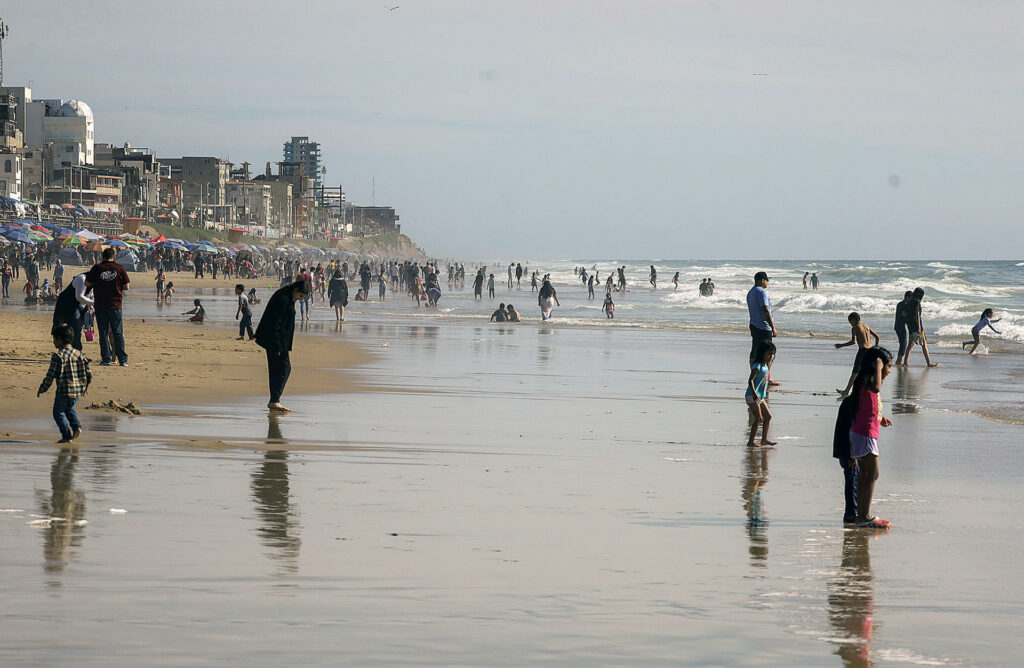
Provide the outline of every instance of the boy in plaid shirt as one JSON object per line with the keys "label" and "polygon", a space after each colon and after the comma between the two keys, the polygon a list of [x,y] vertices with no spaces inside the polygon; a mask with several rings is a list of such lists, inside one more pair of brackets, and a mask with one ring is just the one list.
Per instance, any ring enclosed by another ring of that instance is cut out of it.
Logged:
{"label": "boy in plaid shirt", "polygon": [[47,391],[52,383],[56,381],[55,397],[53,407],[53,416],[62,436],[60,443],[67,443],[79,437],[82,431],[75,407],[79,398],[85,395],[92,378],[88,359],[71,346],[75,334],[69,325],[58,325],[52,331],[53,343],[58,352],[53,353],[48,371],[39,388],[37,397]]}

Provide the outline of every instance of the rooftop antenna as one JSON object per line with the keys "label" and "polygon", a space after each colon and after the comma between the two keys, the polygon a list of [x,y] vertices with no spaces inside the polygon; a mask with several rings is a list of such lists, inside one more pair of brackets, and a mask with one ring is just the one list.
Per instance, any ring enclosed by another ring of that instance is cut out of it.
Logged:
{"label": "rooftop antenna", "polygon": [[2,47],[3,41],[9,34],[9,26],[0,18],[0,86],[3,86],[3,68]]}

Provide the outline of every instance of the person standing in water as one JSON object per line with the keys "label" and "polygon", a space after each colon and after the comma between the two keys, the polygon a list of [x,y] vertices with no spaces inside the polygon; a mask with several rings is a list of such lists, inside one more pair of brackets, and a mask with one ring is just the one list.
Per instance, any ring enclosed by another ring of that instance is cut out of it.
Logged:
{"label": "person standing in water", "polygon": [[869,338],[874,337],[874,346],[878,346],[880,341],[878,335],[868,326],[862,323],[859,313],[853,312],[848,315],[848,321],[851,326],[851,337],[850,341],[835,344],[835,348],[838,349],[855,344],[859,347],[853,366],[852,372],[845,389],[836,391],[842,399],[847,397],[860,370],[865,356],[869,349]]}
{"label": "person standing in water", "polygon": [[881,427],[889,427],[892,423],[884,414],[880,393],[883,381],[890,372],[892,359],[891,354],[884,348],[872,348],[872,355],[866,356],[853,390],[856,401],[853,421],[849,430],[850,458],[857,469],[857,513],[856,526],[863,528],[886,529],[890,526],[889,522],[870,515],[870,510],[875,484],[879,474],[878,459],[879,455],[878,442]]}
{"label": "person standing in water", "polygon": [[808,288],[809,274],[810,273],[805,271],[802,282],[803,286],[803,290],[807,290]]}
{"label": "person standing in water", "polygon": [[538,293],[538,304],[541,310],[542,320],[546,321],[551,318],[554,305],[560,306],[557,296],[557,292],[551,284],[550,279],[546,277],[545,278]]}
{"label": "person standing in water", "polygon": [[894,330],[897,336],[899,347],[895,363],[896,367],[904,364],[906,360],[908,334],[907,329],[907,316],[913,297],[913,292],[908,290],[904,295],[904,299],[897,305],[895,315],[894,326]]}
{"label": "person standing in water", "polygon": [[678,286],[680,273],[681,272],[677,271],[674,276],[672,280],[672,282],[674,285],[674,290],[678,290]]}
{"label": "person standing in water", "polygon": [[931,363],[923,324],[921,303],[924,295],[924,290],[919,287],[914,290],[911,303],[907,311],[906,321],[909,334],[909,341],[904,361],[904,366],[909,366],[909,356],[915,343],[920,344],[926,363],[928,367],[937,367],[938,363]]}
{"label": "person standing in water", "polygon": [[819,286],[819,280],[815,272],[811,274],[810,281],[811,283],[812,291],[817,291]]}
{"label": "person standing in water", "polygon": [[1002,319],[992,319],[994,315],[994,311],[990,308],[986,308],[982,313],[978,322],[972,329],[973,341],[967,341],[962,343],[962,349],[966,349],[966,346],[973,343],[972,347],[968,354],[973,354],[980,344],[980,333],[986,326],[997,334],[1002,334],[993,327],[992,323],[998,322]]}
{"label": "person standing in water", "polygon": [[649,283],[654,287],[652,288],[657,289],[657,273],[654,265],[650,265]]}
{"label": "person standing in water", "polygon": [[290,360],[295,324],[295,302],[307,296],[307,283],[303,280],[298,280],[279,289],[270,297],[255,333],[256,344],[265,349],[267,357],[270,397],[268,408],[273,412],[291,412],[279,402],[291,372]]}

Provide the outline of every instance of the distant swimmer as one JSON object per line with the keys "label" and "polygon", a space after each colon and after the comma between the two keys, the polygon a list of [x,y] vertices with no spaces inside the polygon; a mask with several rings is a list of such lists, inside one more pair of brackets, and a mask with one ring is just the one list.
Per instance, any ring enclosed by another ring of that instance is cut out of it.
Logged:
{"label": "distant swimmer", "polygon": [[707,292],[707,296],[713,296],[715,288],[715,286],[711,278],[709,276],[707,279],[707,284],[706,288]]}
{"label": "distant swimmer", "polygon": [[650,265],[649,283],[654,287],[652,288],[657,289],[657,273],[654,265]]}
{"label": "distant swimmer", "polygon": [[587,285],[588,291],[588,299],[591,300],[595,299],[595,282],[596,276],[592,274],[588,277]]}
{"label": "distant swimmer", "polygon": [[803,290],[807,290],[808,288],[809,274],[810,276],[809,272],[805,272],[803,276]]}
{"label": "distant swimmer", "polygon": [[962,349],[966,349],[967,345],[973,343],[972,347],[968,354],[973,354],[981,342],[980,337],[980,333],[986,326],[997,334],[1002,334],[993,327],[992,323],[998,322],[1002,319],[992,319],[994,315],[993,309],[988,308],[983,311],[977,324],[972,329],[973,341],[967,341],[962,343]]}
{"label": "distant swimmer", "polygon": [[548,277],[546,276],[538,293],[538,304],[541,310],[542,320],[546,321],[551,318],[554,305],[560,306],[557,296],[557,292],[552,285]]}
{"label": "distant swimmer", "polygon": [[534,271],[531,275],[531,292],[537,291],[538,287],[538,272]]}
{"label": "distant swimmer", "polygon": [[707,279],[702,279],[702,280],[699,286],[699,296],[707,296]]}
{"label": "distant swimmer", "polygon": [[507,314],[504,303],[500,303],[498,308],[492,314],[490,318],[490,322],[506,322],[508,319]]}
{"label": "distant swimmer", "polygon": [[814,291],[818,290],[819,284],[819,280],[816,273],[812,273],[810,279],[812,290]]}
{"label": "distant swimmer", "polygon": [[841,398],[847,398],[862,365],[863,360],[869,349],[869,338],[874,337],[874,346],[878,346],[880,342],[879,336],[868,326],[862,323],[860,314],[853,312],[848,315],[848,320],[851,326],[851,337],[850,341],[835,344],[835,348],[838,349],[856,344],[859,348],[853,365],[853,369],[845,389],[837,391]]}
{"label": "distant swimmer", "polygon": [[672,280],[672,282],[674,286],[674,290],[678,290],[679,277],[681,272],[677,271],[674,276]]}
{"label": "distant swimmer", "polygon": [[520,316],[518,312],[511,303],[506,306],[507,322],[520,322],[521,320]]}
{"label": "distant swimmer", "polygon": [[625,266],[622,266],[617,269],[618,275],[618,290],[621,292],[627,292],[626,282],[625,271]]}

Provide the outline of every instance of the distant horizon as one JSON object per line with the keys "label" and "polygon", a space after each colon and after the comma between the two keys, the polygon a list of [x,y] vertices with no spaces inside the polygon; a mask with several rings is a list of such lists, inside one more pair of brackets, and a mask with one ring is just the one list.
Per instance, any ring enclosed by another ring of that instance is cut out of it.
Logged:
{"label": "distant horizon", "polygon": [[[152,147],[160,156],[211,155],[255,165],[282,160],[282,144],[292,136],[307,136],[321,145],[328,186],[343,185],[351,202],[395,206],[404,230],[423,247],[462,257],[494,253],[594,256],[611,244],[634,257],[653,247],[663,255],[728,257],[727,249],[747,254],[825,256],[843,247],[851,256],[953,257],[959,250],[986,259],[1023,244],[1024,116],[1018,85],[1024,77],[1024,4],[922,2],[849,6],[805,3],[676,5],[646,0],[628,4],[574,1],[485,5],[459,0],[387,8],[379,4],[315,2],[292,5],[256,0],[243,6],[186,0],[171,7],[100,0],[88,3],[16,0],[5,4],[4,83],[32,86],[35,97],[85,100],[94,110],[97,142]],[[169,46],[149,53],[126,52],[119,36]],[[74,68],[84,53],[91,66]]]}

